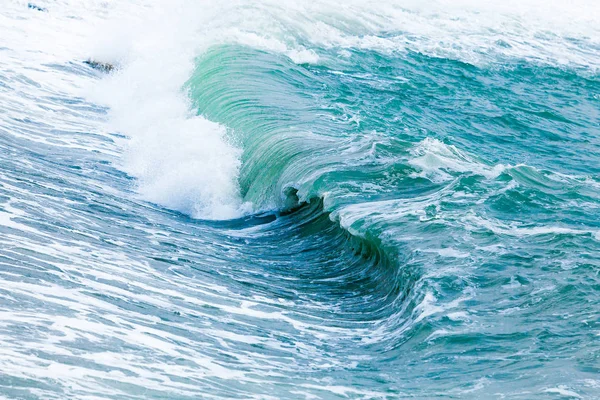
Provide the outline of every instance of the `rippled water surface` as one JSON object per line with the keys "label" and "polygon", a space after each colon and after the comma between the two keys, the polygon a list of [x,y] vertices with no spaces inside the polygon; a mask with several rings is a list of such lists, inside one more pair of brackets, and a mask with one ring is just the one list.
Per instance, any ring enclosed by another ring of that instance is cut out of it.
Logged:
{"label": "rippled water surface", "polygon": [[[600,6],[591,0],[478,2],[437,0],[425,5],[413,0],[369,2],[239,0],[234,2],[73,0],[27,2],[8,0],[0,15],[0,399],[199,399],[600,398]],[[114,67],[110,72],[85,62],[89,60]]]}

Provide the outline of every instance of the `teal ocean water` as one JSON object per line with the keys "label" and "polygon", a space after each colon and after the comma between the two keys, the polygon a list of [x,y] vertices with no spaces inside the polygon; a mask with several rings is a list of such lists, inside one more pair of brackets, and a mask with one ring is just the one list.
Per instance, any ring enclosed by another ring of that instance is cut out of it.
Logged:
{"label": "teal ocean water", "polygon": [[[0,17],[0,399],[387,399],[410,398],[521,399],[600,398],[600,8],[596,1],[461,1],[305,2],[254,0],[229,2],[68,0],[31,3],[9,0]],[[92,67],[86,59],[113,65],[112,72]]]}

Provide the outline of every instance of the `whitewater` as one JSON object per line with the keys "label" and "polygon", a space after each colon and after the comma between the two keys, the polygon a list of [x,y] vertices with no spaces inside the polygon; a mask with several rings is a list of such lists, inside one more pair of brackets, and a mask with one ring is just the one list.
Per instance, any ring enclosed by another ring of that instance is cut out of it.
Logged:
{"label": "whitewater", "polygon": [[415,1],[172,0],[5,0],[0,9],[0,399],[395,399],[399,398],[600,399],[600,5],[595,0]]}

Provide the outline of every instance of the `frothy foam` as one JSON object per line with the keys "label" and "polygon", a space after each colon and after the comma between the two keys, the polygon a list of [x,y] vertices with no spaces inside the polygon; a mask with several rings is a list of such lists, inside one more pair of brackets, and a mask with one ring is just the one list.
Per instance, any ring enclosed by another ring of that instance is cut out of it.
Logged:
{"label": "frothy foam", "polygon": [[481,175],[489,179],[497,178],[507,167],[501,164],[493,166],[489,166],[470,155],[461,151],[453,145],[447,145],[436,139],[426,138],[411,150],[414,157],[408,163],[420,171],[415,175],[426,177],[436,182],[442,182],[453,178],[450,172],[455,172],[462,173],[469,172]]}
{"label": "frothy foam", "polygon": [[[240,164],[240,150],[228,141],[226,128],[193,113],[189,101],[182,88],[193,68],[194,48],[191,42],[195,36],[193,27],[181,14],[186,8],[174,6],[167,8],[161,8],[144,23],[135,24],[135,34],[129,32],[130,41],[117,46],[116,57],[108,58],[123,63],[123,68],[101,82],[94,91],[93,99],[110,106],[110,128],[122,132],[131,139],[126,143],[122,168],[138,180],[138,190],[145,199],[198,218],[217,219],[235,218],[244,212],[237,182]],[[96,48],[107,49],[106,45],[101,45]],[[121,51],[128,48],[126,55]]]}

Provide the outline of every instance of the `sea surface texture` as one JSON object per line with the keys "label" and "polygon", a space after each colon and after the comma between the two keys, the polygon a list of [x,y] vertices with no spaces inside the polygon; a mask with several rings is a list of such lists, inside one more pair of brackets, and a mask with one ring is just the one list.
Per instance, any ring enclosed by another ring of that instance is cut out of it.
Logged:
{"label": "sea surface texture", "polygon": [[0,8],[0,399],[333,399],[600,399],[600,3],[596,0],[431,0],[299,0],[163,1],[129,0],[4,0]]}

